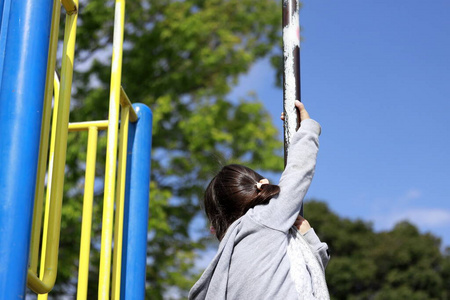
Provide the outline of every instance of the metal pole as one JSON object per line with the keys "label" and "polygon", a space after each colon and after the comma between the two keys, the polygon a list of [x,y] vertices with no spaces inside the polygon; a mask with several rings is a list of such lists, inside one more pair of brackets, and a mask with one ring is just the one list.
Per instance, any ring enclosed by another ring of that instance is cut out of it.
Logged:
{"label": "metal pole", "polygon": [[300,38],[299,15],[299,4],[298,0],[283,0],[283,8],[282,13],[283,17],[283,55],[284,59],[283,86],[283,96],[284,100],[283,105],[283,109],[285,114],[284,133],[285,157],[285,164],[291,137],[295,131],[299,129],[300,123],[299,111],[295,108],[294,103],[295,100],[301,100],[300,87]]}
{"label": "metal pole", "polygon": [[107,152],[105,172],[103,209],[100,258],[99,275],[99,280],[98,299],[105,300],[110,298],[111,259],[113,231],[114,206],[116,183],[116,173],[117,147],[119,120],[121,85],[123,40],[125,17],[125,0],[115,0],[115,8],[112,61],[108,119],[109,123],[107,135]]}
{"label": "metal pole", "polygon": [[152,116],[151,110],[143,104],[138,104],[133,105],[138,117],[138,121],[134,123],[130,123],[129,130],[128,155],[127,162],[127,175],[125,195],[123,238],[122,271],[121,280],[121,299],[145,300],[146,269],[147,249],[147,240],[149,209],[149,194],[151,158]]}
{"label": "metal pole", "polygon": [[[282,15],[283,37],[283,60],[284,64],[283,79],[283,110],[285,115],[284,128],[284,162],[286,166],[291,136],[297,131],[300,126],[300,115],[294,104],[295,100],[301,101],[300,70],[300,35],[299,12],[299,0],[283,0]],[[303,216],[303,205],[300,212]]]}
{"label": "metal pole", "polygon": [[49,37],[53,0],[20,0],[14,1],[6,0],[2,3],[10,10],[3,10],[2,25],[8,21],[8,26],[2,28],[0,40],[4,42],[1,55],[2,72],[0,94],[0,229],[0,299],[23,299],[25,295],[32,218],[41,126],[49,43]]}

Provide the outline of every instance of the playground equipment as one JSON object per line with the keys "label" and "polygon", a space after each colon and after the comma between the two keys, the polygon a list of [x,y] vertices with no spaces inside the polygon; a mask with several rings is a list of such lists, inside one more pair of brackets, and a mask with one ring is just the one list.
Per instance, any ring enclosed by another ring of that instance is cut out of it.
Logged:
{"label": "playground equipment", "polygon": [[[0,250],[0,299],[24,299],[26,291],[25,284],[38,295],[38,299],[45,299],[56,281],[67,141],[68,134],[72,131],[88,131],[88,137],[78,279],[77,299],[86,299],[89,267],[93,199],[98,130],[107,130],[106,168],[105,173],[98,299],[144,299],[150,168],[151,134],[152,115],[150,109],[141,103],[132,105],[121,85],[125,0],[116,0],[114,26],[114,35],[108,120],[69,123],[70,103],[78,10],[78,0],[0,0]],[[66,15],[62,64],[59,77],[55,71],[61,3]],[[38,274],[39,251],[40,255],[40,265]],[[54,99],[52,114],[52,95]],[[45,213],[42,217],[45,202]]]}
{"label": "playground equipment", "polygon": [[283,75],[283,110],[285,114],[284,133],[285,155],[285,164],[292,134],[297,131],[300,125],[300,118],[299,113],[295,108],[294,103],[295,99],[301,101],[300,72],[300,37],[299,14],[299,0],[283,0],[282,13],[283,39],[283,60],[284,64]]}
{"label": "playground equipment", "polygon": [[[282,5],[283,47],[283,111],[285,115],[284,128],[284,161],[286,165],[290,142],[292,135],[297,131],[300,126],[300,115],[294,104],[295,100],[301,101],[300,61],[300,35],[299,12],[300,5],[299,0],[283,0]],[[303,203],[300,213],[303,217]]]}

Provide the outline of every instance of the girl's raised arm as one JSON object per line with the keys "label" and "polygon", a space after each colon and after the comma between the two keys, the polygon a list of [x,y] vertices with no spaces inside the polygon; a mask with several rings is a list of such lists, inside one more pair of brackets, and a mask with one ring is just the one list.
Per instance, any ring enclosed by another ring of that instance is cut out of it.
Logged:
{"label": "girl's raised arm", "polygon": [[254,208],[253,217],[259,222],[266,226],[279,230],[287,232],[294,223],[300,211],[303,200],[311,183],[314,173],[319,145],[319,137],[321,130],[320,124],[310,118],[303,105],[296,103],[296,105],[300,110],[302,120],[300,129],[293,135],[288,155],[286,167],[281,177],[279,185],[281,190],[279,195],[275,197],[266,205],[259,205]]}

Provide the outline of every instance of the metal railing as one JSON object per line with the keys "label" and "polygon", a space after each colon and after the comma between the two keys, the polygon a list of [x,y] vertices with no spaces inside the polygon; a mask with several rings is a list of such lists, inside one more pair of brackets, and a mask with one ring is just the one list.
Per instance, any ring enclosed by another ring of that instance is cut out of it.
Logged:
{"label": "metal railing", "polygon": [[[77,299],[86,299],[87,295],[92,221],[95,172],[98,134],[98,130],[107,130],[106,168],[105,174],[100,257],[98,299],[111,299],[120,299],[121,291],[122,270],[123,261],[124,213],[126,198],[127,154],[129,146],[129,123],[137,123],[139,117],[132,105],[121,85],[122,59],[124,26],[125,0],[116,0],[111,77],[108,120],[69,123],[70,103],[78,10],[78,0],[61,0],[66,12],[66,19],[61,74],[60,78],[54,71],[55,67],[60,11],[60,0],[55,0],[53,11],[42,126],[34,211],[27,286],[38,295],[38,300],[47,299],[47,293],[52,290],[57,276],[59,241],[61,226],[61,214],[68,132],[77,131],[88,131],[88,136],[81,232],[77,294]],[[150,166],[151,125],[146,120],[145,127],[150,129],[150,144],[145,148],[148,153],[148,159],[142,160]],[[54,93],[53,116],[49,148],[50,121],[52,113],[52,97]],[[38,276],[38,267],[39,251],[41,258]],[[44,222],[42,221],[45,194]],[[47,188],[45,192],[46,173],[47,175]],[[147,183],[147,206],[148,204],[148,181]],[[111,259],[113,264],[111,281]],[[149,118],[147,111],[144,120]],[[112,254],[114,233],[114,251]]]}

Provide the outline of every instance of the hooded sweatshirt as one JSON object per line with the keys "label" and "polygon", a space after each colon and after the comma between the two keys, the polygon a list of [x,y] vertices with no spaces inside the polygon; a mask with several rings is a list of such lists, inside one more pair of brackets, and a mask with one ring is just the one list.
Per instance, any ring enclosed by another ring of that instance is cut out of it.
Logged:
{"label": "hooded sweatshirt", "polygon": [[[230,299],[257,300],[268,299],[299,299],[291,273],[291,264],[287,253],[289,234],[289,230],[294,223],[300,211],[304,198],[313,178],[319,146],[318,140],[321,130],[320,125],[312,119],[302,120],[300,129],[292,136],[291,145],[289,149],[287,164],[279,182],[280,193],[274,197],[266,204],[258,205],[250,209],[230,226],[220,244],[217,253],[200,278],[189,293],[189,299],[208,299],[215,300]],[[312,251],[324,270],[329,260],[328,246],[320,241],[312,228],[304,236]]]}

